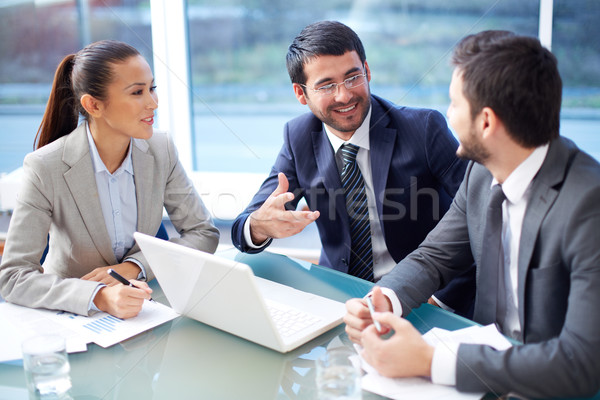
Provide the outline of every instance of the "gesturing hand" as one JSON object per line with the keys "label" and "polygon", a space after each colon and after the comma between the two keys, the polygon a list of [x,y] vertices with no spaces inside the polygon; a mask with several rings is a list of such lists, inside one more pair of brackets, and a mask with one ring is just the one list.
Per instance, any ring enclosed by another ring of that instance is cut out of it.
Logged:
{"label": "gesturing hand", "polygon": [[317,219],[320,215],[319,211],[291,211],[285,209],[285,204],[294,199],[294,195],[288,191],[289,183],[284,173],[278,173],[278,186],[258,210],[254,211],[250,216],[250,229],[252,240],[255,245],[259,245],[269,238],[285,238],[296,234],[303,230],[306,226]]}

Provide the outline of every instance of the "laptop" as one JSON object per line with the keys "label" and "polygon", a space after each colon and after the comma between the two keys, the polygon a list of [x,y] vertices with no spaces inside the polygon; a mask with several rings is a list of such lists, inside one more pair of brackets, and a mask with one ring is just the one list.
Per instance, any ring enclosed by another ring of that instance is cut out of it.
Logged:
{"label": "laptop", "polygon": [[340,324],[346,311],[343,303],[297,289],[255,276],[249,266],[245,264],[136,232],[134,236],[172,308],[180,314],[282,353],[288,352]]}

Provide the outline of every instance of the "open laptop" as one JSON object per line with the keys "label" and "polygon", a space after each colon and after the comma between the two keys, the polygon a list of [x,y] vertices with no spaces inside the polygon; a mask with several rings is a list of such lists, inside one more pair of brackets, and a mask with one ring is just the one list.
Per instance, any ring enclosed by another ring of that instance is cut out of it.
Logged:
{"label": "open laptop", "polygon": [[346,308],[343,303],[303,291],[255,276],[248,265],[136,232],[134,236],[172,307],[176,312],[235,335],[283,353],[288,352],[340,324]]}

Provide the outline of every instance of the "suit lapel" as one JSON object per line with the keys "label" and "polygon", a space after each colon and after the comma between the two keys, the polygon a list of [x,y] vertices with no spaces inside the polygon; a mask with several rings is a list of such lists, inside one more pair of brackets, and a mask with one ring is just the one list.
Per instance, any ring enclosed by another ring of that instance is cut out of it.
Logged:
{"label": "suit lapel", "polygon": [[[383,216],[383,203],[389,171],[391,167],[391,161],[394,148],[393,144],[398,134],[396,129],[385,128],[389,125],[389,116],[383,112],[376,101],[372,101],[372,110],[370,130],[369,134],[370,150],[370,159],[374,193],[378,215]],[[384,227],[381,226],[382,232],[385,232]]]}
{"label": "suit lapel", "polygon": [[116,259],[113,252],[109,235],[106,227],[97,189],[95,176],[92,163],[86,131],[86,124],[81,124],[74,132],[70,134],[66,141],[63,154],[63,161],[71,167],[64,175],[66,183],[76,204],[78,211],[95,246],[106,262],[110,265],[116,264]]}
{"label": "suit lapel", "polygon": [[[332,198],[335,200],[335,210],[331,210],[337,214],[336,220],[341,222],[340,232],[349,232],[349,225],[343,189],[342,188],[341,180],[335,159],[335,154],[323,127],[322,131],[312,131],[312,137],[313,147],[316,159],[317,167],[322,178],[324,186],[329,196],[328,207]],[[347,233],[347,241],[349,244],[349,233]],[[330,218],[334,218],[333,214]]]}
{"label": "suit lapel", "polygon": [[134,178],[136,191],[137,213],[137,231],[153,235],[157,232],[151,232],[151,219],[147,217],[156,213],[152,209],[153,205],[162,207],[162,202],[150,201],[153,197],[154,183],[154,157],[147,152],[149,147],[146,141],[133,139],[132,161],[134,172]]}
{"label": "suit lapel", "polygon": [[[544,219],[559,193],[554,187],[563,181],[567,170],[570,153],[560,138],[551,142],[547,155],[539,172],[532,182],[531,192],[523,222],[519,248],[518,271],[518,301],[520,305],[525,305],[525,296],[526,280],[537,238]],[[525,307],[519,306],[519,319],[525,338]]]}

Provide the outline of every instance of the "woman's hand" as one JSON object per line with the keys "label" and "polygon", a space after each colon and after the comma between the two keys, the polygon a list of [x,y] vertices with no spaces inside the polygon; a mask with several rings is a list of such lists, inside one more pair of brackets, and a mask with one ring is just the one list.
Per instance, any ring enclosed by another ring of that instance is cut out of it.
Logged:
{"label": "woman's hand", "polygon": [[114,266],[100,267],[96,268],[89,273],[80,278],[84,280],[96,281],[107,285],[108,286],[114,286],[120,284],[119,282],[108,274],[108,269],[112,269],[128,280],[133,279],[137,279],[141,270],[139,266],[132,262],[125,262]]}
{"label": "woman's hand", "polygon": [[97,293],[94,299],[94,303],[98,309],[119,318],[127,319],[138,315],[142,308],[143,303],[145,299],[150,299],[150,295],[153,291],[145,282],[130,280],[135,287],[128,286],[121,284],[113,286],[107,286],[100,289]]}

